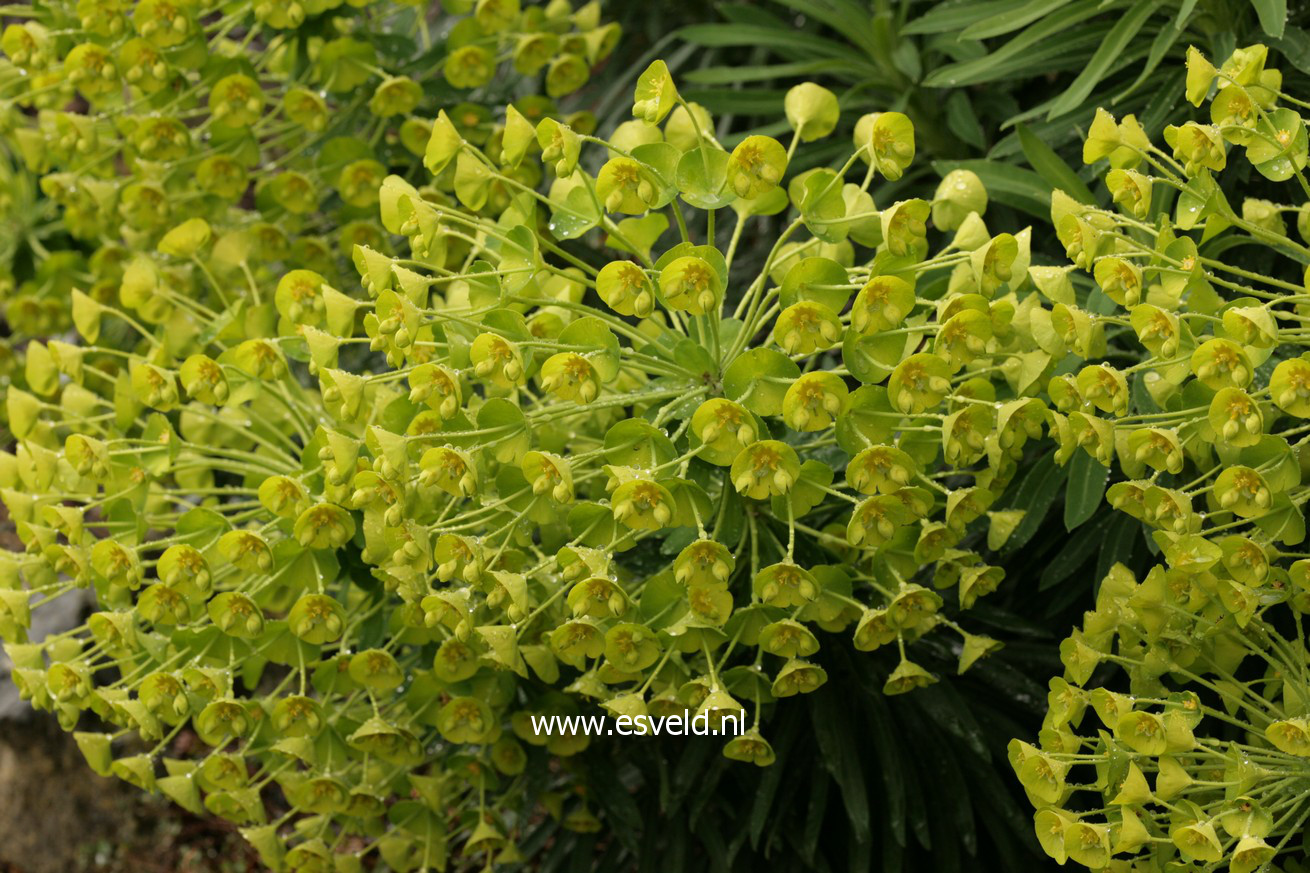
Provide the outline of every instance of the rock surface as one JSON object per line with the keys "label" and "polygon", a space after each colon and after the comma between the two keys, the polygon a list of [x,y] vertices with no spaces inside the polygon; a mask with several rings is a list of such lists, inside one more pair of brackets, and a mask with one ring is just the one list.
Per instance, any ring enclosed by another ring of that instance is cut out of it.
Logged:
{"label": "rock surface", "polygon": [[98,842],[114,844],[134,829],[134,800],[126,786],[116,780],[98,776],[90,770],[72,739],[46,714],[33,714],[21,720],[10,718],[0,724],[0,859],[22,873],[64,873],[85,868],[91,848]]}
{"label": "rock surface", "polygon": [[[125,787],[116,781],[98,776],[89,769],[71,736],[60,729],[51,714],[36,712],[21,698],[9,678],[11,662],[0,652],[0,862],[21,873],[60,873],[81,868],[89,847],[99,841],[113,841],[132,826],[132,802]],[[87,607],[87,599],[70,594],[35,610],[30,637],[33,641],[78,625]]]}
{"label": "rock surface", "polygon": [[[62,632],[79,624],[90,607],[90,599],[86,592],[76,591],[58,598],[33,611],[29,639],[35,643],[49,634]],[[33,715],[31,707],[19,698],[17,688],[8,679],[13,664],[0,646],[0,726],[23,722]]]}

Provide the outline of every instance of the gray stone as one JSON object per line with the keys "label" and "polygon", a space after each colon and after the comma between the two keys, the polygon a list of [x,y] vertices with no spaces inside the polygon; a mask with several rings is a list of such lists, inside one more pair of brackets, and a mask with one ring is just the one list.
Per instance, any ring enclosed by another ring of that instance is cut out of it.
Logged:
{"label": "gray stone", "polygon": [[[92,599],[89,591],[74,590],[48,603],[33,611],[29,639],[33,642],[38,642],[50,634],[63,632],[79,625],[91,607]],[[34,712],[29,704],[19,698],[17,688],[8,680],[13,665],[7,655],[0,648],[0,722],[11,721],[23,721],[31,718]]]}

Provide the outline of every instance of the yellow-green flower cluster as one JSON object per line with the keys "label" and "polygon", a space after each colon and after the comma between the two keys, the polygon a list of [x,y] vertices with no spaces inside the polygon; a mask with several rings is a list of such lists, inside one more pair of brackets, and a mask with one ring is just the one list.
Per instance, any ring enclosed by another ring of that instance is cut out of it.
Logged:
{"label": "yellow-green flower cluster", "polygon": [[[952,173],[933,199],[876,203],[878,178],[897,179],[913,158],[913,127],[896,112],[868,118],[838,165],[791,173],[795,151],[832,130],[837,98],[814,85],[789,95],[790,143],[756,135],[725,149],[706,111],[683,99],[660,61],[638,83],[633,116],[605,141],[549,115],[534,121],[517,106],[482,137],[440,110],[423,149],[423,184],[388,175],[376,192],[381,226],[410,249],[402,258],[380,243],[354,245],[357,287],[300,266],[275,283],[218,283],[207,323],[166,280],[172,265],[134,257],[110,296],[73,293],[72,317],[81,342],[28,343],[25,389],[10,389],[6,412],[18,446],[0,457],[0,491],[27,550],[0,561],[0,622],[23,694],[73,728],[88,709],[112,727],[77,735],[93,767],[239,823],[270,867],[353,870],[374,852],[395,870],[439,866],[448,855],[513,860],[516,836],[538,802],[577,831],[599,828],[580,776],[550,763],[586,748],[586,736],[534,734],[530,716],[584,712],[598,704],[615,714],[741,716],[749,727],[723,753],[764,766],[773,760],[760,711],[827,681],[815,657],[823,632],[844,634],[857,649],[895,652],[885,689],[894,695],[938,680],[910,657],[913,642],[933,630],[959,635],[961,673],[998,644],[950,618],[995,590],[1004,574],[988,561],[1025,517],[1001,501],[1029,441],[1041,435],[1048,409],[1037,393],[1056,362],[1030,326],[1044,306],[1029,266],[1029,232],[990,234],[983,220],[987,194],[972,174]],[[199,217],[168,229],[158,245],[205,276],[242,272],[223,237]],[[36,644],[24,642],[32,610],[78,588],[93,588],[98,606],[86,625]],[[762,265],[738,258],[740,241],[783,222]],[[191,728],[206,747],[199,758],[176,756],[172,739]],[[528,772],[546,791],[518,791]]]}
{"label": "yellow-green flower cluster", "polygon": [[[0,144],[26,168],[78,244],[68,258],[51,258],[28,217],[10,230],[9,246],[34,242],[33,255],[43,268],[38,275],[18,275],[6,304],[7,320],[21,335],[46,336],[68,327],[68,287],[75,284],[100,302],[112,302],[119,284],[131,282],[151,321],[176,314],[178,298],[197,303],[186,319],[201,330],[229,305],[232,287],[267,283],[292,267],[313,270],[338,284],[355,243],[385,250],[388,240],[376,221],[377,186],[388,173],[415,170],[437,109],[444,108],[470,139],[485,141],[493,125],[481,91],[501,83],[531,80],[544,93],[519,99],[522,112],[537,117],[558,112],[553,101],[580,88],[617,42],[618,26],[602,23],[597,2],[575,8],[566,0],[520,6],[519,0],[442,4],[328,0],[229,4],[195,0],[123,3],[112,0],[67,0],[9,11],[0,38]],[[198,250],[212,243],[217,263],[196,264]]]}
{"label": "yellow-green flower cluster", "polygon": [[[1087,163],[1109,159],[1105,180],[1117,211],[1079,203],[1057,192],[1052,208],[1054,226],[1078,272],[1059,275],[1063,309],[1045,330],[1046,341],[1077,358],[1049,386],[1060,456],[1085,451],[1123,477],[1106,492],[1110,505],[1140,522],[1159,559],[1142,577],[1118,564],[1100,584],[1095,607],[1060,648],[1065,674],[1050,682],[1049,709],[1037,745],[1014,741],[1010,760],[1036,808],[1036,834],[1049,855],[1097,870],[1295,870],[1310,809],[1306,713],[1310,700],[1303,616],[1309,606],[1303,485],[1310,389],[1304,323],[1309,315],[1306,152],[1305,102],[1282,92],[1280,73],[1266,67],[1266,48],[1258,45],[1236,50],[1218,69],[1193,49],[1188,55],[1187,97],[1195,106],[1209,105],[1210,120],[1164,129],[1165,149],[1153,143],[1135,120],[1098,112],[1085,146]],[[1239,206],[1229,201],[1216,178],[1244,163],[1287,201],[1248,198]],[[1074,306],[1070,282],[1089,274],[1096,288],[1086,306]]]}

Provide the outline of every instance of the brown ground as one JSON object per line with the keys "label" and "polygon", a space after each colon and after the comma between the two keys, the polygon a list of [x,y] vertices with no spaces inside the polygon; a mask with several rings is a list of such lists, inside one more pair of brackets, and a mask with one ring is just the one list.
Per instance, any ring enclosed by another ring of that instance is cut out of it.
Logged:
{"label": "brown ground", "polygon": [[218,819],[199,819],[159,797],[150,797],[116,780],[97,776],[89,770],[74,742],[46,716],[0,725],[0,873],[241,873],[263,869],[236,830]]}

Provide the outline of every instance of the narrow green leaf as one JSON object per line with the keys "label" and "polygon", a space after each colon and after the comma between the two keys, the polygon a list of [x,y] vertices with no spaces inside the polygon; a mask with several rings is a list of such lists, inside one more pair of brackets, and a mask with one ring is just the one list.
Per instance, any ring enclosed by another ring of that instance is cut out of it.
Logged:
{"label": "narrow green leaf", "polygon": [[1021,124],[1015,126],[1023,151],[1029,163],[1042,179],[1046,181],[1052,190],[1060,189],[1075,197],[1079,202],[1093,204],[1097,202],[1097,198],[1087,186],[1068,165],[1057,155],[1055,151],[1025,125]]}
{"label": "narrow green leaf", "polygon": [[1251,0],[1255,8],[1263,31],[1268,35],[1274,38],[1279,38],[1283,36],[1286,25],[1288,12],[1286,0]]}
{"label": "narrow green leaf", "polygon": [[1014,126],[1020,123],[1028,124],[1033,132],[1057,152],[1070,148],[1076,143],[1080,150],[1082,139],[1081,127],[1066,124],[1061,121],[1053,122],[1045,120],[1046,110],[1049,106],[1049,102],[1035,107],[1006,120],[1002,125],[1002,129],[1011,128],[1011,132],[996,142],[987,153],[987,157],[993,161],[1007,164],[1022,161],[1022,147],[1017,132],[1013,132]]}
{"label": "narrow green leaf", "polygon": [[1051,108],[1050,117],[1058,116],[1077,107],[1090,95],[1112,65],[1121,58],[1126,48],[1159,6],[1157,0],[1139,0],[1118,21],[1079,75]]}
{"label": "narrow green leaf", "polygon": [[925,796],[925,782],[923,768],[919,762],[941,743],[949,740],[939,730],[920,700],[915,699],[915,706],[897,714],[897,721],[903,747],[900,751],[912,764],[913,777],[906,782],[907,816],[917,843],[926,850],[932,851],[932,836],[928,821],[935,809],[930,814]]}
{"label": "narrow green leaf", "polygon": [[835,692],[828,692],[816,701],[812,710],[815,735],[825,764],[839,786],[855,841],[866,841],[870,840],[870,822],[867,791],[865,786],[859,751],[854,744],[853,726],[842,710]]}
{"label": "narrow green leaf", "polygon": [[1098,0],[1082,0],[1030,26],[996,50],[981,58],[940,67],[925,78],[923,84],[930,87],[959,86],[997,80],[997,68],[1007,61],[1022,61],[1045,54],[1044,49],[1052,45],[1054,37],[1097,15],[1100,10]]}
{"label": "narrow green leaf", "polygon": [[946,120],[949,130],[963,141],[982,151],[986,145],[985,133],[974,110],[972,102],[965,91],[954,91],[946,101]]}
{"label": "narrow green leaf", "polygon": [[701,778],[707,771],[711,749],[709,744],[688,744],[686,751],[678,762],[674,770],[671,788],[671,803],[667,808],[670,814],[688,800],[691,795],[698,795],[702,793]]}
{"label": "narrow green leaf", "polygon": [[821,770],[812,770],[811,775],[811,789],[807,807],[807,812],[804,829],[804,836],[800,851],[802,858],[813,868],[821,829],[828,803],[830,783],[828,775]]}
{"label": "narrow green leaf", "polygon": [[[782,778],[785,767],[773,766],[766,769],[761,778],[752,807],[749,827],[751,848],[757,849]],[[785,726],[779,734],[774,737],[774,744],[775,753],[781,760],[786,761],[797,732],[796,719],[788,719]]]}
{"label": "narrow green leaf", "polygon": [[934,726],[950,733],[970,751],[981,758],[987,757],[988,753],[980,725],[959,694],[950,684],[944,683],[924,689],[916,701],[929,716]]}
{"label": "narrow green leaf", "polygon": [[1146,106],[1139,115],[1139,121],[1146,130],[1160,129],[1175,110],[1177,106],[1176,94],[1183,84],[1186,73],[1185,69],[1180,66],[1171,73],[1165,73],[1163,69],[1153,84],[1155,92]]}
{"label": "narrow green leaf", "polygon": [[1026,8],[1031,0],[988,0],[982,3],[975,0],[947,0],[907,24],[901,31],[905,34],[926,34],[958,32],[983,21],[1005,15],[1016,15]]}
{"label": "narrow green leaf", "polygon": [[1090,518],[1102,502],[1108,477],[1109,470],[1085,452],[1078,450],[1070,461],[1064,513],[1065,528],[1072,531]]}
{"label": "narrow green leaf", "polygon": [[[728,861],[728,852],[727,847],[723,840],[719,825],[714,816],[701,816],[693,819],[692,831],[699,837],[706,851],[708,866],[712,869],[729,869],[731,865]],[[580,869],[592,869],[589,864]]]}
{"label": "narrow green leaf", "polygon": [[932,776],[943,789],[942,793],[949,805],[950,817],[944,824],[955,829],[955,841],[942,841],[943,847],[957,842],[970,854],[975,854],[977,838],[969,788],[961,774],[959,761],[951,743],[943,743],[939,754],[928,756],[927,763],[932,772]]}
{"label": "narrow green leaf", "polygon": [[1067,538],[1063,547],[1043,566],[1038,586],[1038,591],[1044,591],[1065,581],[1087,562],[1101,544],[1110,522],[1121,514],[1103,514],[1091,523],[1079,536]]}
{"label": "narrow green leaf", "polygon": [[1054,501],[1069,473],[1068,466],[1062,467],[1055,465],[1052,454],[1047,454],[1035,462],[1018,485],[1010,505],[1028,511],[1007,542],[1005,554],[1012,554],[1022,548],[1035,535],[1045,518],[1046,513]]}
{"label": "narrow green leaf", "polygon": [[1181,31],[1185,27],[1193,12],[1197,4],[1197,0],[1184,0],[1180,7],[1174,23],[1174,30]]}
{"label": "narrow green leaf", "polygon": [[904,868],[904,850],[903,845],[898,843],[894,840],[883,839],[882,844],[882,856],[879,867],[881,873],[900,873]]}
{"label": "narrow green leaf", "polygon": [[745,82],[771,81],[793,77],[808,77],[831,69],[831,62],[822,60],[812,60],[754,66],[716,66],[690,71],[680,76],[680,80],[697,85],[713,86],[728,85]]}
{"label": "narrow green leaf", "polygon": [[782,4],[811,19],[825,23],[844,37],[870,54],[875,50],[867,7],[849,0],[779,0]]}
{"label": "narrow green leaf", "polygon": [[1115,96],[1113,102],[1117,103],[1136,91],[1139,87],[1150,79],[1151,75],[1159,65],[1165,55],[1182,37],[1182,29],[1176,28],[1162,28],[1152,43],[1146,62],[1132,84],[1126,89]]}
{"label": "narrow green leaf", "polygon": [[[980,830],[990,836],[1000,855],[996,863],[996,869],[1009,870],[1031,869],[1034,865],[1027,852],[1016,851],[1015,847],[1027,848],[1031,840],[1031,816],[1021,815],[1013,803],[987,803],[986,798],[1005,797],[1013,780],[1004,778],[998,774],[998,768],[972,758],[963,758],[970,777],[970,789],[973,796],[980,799],[977,804],[980,820]],[[1006,834],[1012,835],[1013,839],[1003,839]]]}
{"label": "narrow green leaf", "polygon": [[925,77],[924,84],[929,87],[958,87],[999,82],[1022,82],[1063,72],[1073,72],[1081,67],[1082,60],[1090,55],[1102,43],[1110,28],[1107,23],[1092,21],[1084,26],[1035,42],[1027,41],[1018,49],[1010,50],[1010,44],[1024,40],[1026,32],[991,54],[937,68]]}
{"label": "narrow green leaf", "polygon": [[607,818],[611,818],[620,826],[613,829],[616,839],[623,845],[636,854],[639,850],[638,837],[642,828],[641,813],[630,792],[626,791],[618,782],[602,773],[598,773],[588,782],[598,803],[605,809]]}
{"label": "narrow green leaf", "polygon": [[1294,66],[1303,72],[1310,73],[1310,34],[1300,28],[1293,26],[1287,26],[1283,37],[1271,40],[1271,44]]}
{"label": "narrow green leaf", "polygon": [[891,714],[885,698],[880,694],[867,694],[862,696],[866,704],[867,722],[873,733],[870,744],[878,758],[880,772],[883,780],[886,822],[893,836],[893,840],[884,840],[885,844],[904,846],[906,841],[906,775],[902,769],[902,762],[897,753],[899,743],[891,728]]}
{"label": "narrow green leaf", "polygon": [[759,116],[779,113],[782,109],[785,92],[772,89],[756,88],[741,90],[723,87],[719,88],[697,88],[686,88],[682,96],[689,101],[702,104],[712,112],[718,114],[730,112],[746,116]]}
{"label": "narrow green leaf", "polygon": [[961,31],[960,39],[987,39],[1013,32],[1031,23],[1068,4],[1071,0],[1033,0],[1016,9],[1009,9],[973,24]]}
{"label": "narrow green leaf", "polygon": [[1142,523],[1125,513],[1116,512],[1103,537],[1094,578],[1098,580],[1103,579],[1115,563],[1129,561],[1141,536]]}
{"label": "narrow green leaf", "polygon": [[816,55],[836,59],[842,59],[865,67],[869,60],[848,44],[840,41],[797,30],[783,30],[767,26],[743,25],[704,24],[685,27],[680,32],[682,39],[704,47],[715,48],[766,45],[776,51],[801,51],[812,57]]}
{"label": "narrow green leaf", "polygon": [[786,29],[790,27],[778,14],[761,4],[752,4],[736,2],[720,5],[719,10],[727,21],[736,25],[758,25]]}

